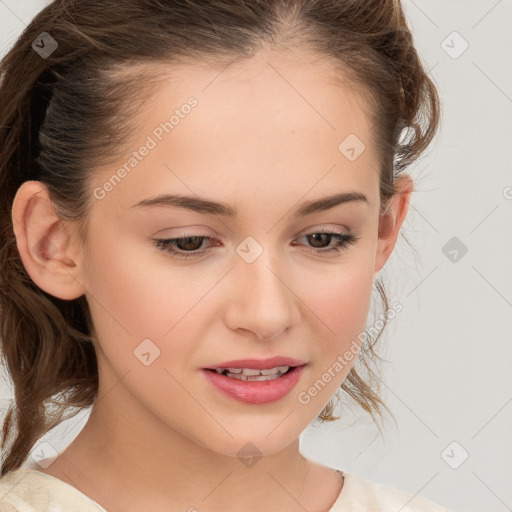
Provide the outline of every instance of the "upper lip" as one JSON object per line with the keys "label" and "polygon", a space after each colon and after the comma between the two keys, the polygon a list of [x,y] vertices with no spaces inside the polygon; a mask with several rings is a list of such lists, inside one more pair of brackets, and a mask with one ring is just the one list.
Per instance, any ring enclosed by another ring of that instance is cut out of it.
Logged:
{"label": "upper lip", "polygon": [[268,358],[269,359],[245,359],[226,361],[205,368],[213,370],[220,368],[241,368],[261,370],[274,368],[280,366],[301,366],[306,363],[303,361],[287,357],[279,356]]}

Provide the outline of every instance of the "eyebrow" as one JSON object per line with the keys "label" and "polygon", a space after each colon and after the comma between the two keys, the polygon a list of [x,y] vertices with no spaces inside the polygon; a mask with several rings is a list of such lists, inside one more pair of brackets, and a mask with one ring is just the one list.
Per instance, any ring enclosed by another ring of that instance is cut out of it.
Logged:
{"label": "eyebrow", "polygon": [[[191,196],[175,195],[166,194],[142,200],[131,206],[147,208],[160,206],[181,208],[191,210],[203,214],[209,214],[233,217],[237,216],[237,209],[225,203],[205,199]],[[353,191],[341,193],[302,203],[299,208],[295,211],[295,216],[302,217],[312,214],[328,210],[342,204],[353,202],[362,202],[369,204],[367,197],[362,193]]]}

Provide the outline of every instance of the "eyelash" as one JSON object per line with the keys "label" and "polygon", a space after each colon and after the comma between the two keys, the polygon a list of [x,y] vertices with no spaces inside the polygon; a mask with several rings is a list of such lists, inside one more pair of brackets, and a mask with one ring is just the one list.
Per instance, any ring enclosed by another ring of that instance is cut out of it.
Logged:
{"label": "eyelash", "polygon": [[[197,238],[205,240],[212,240],[212,237],[204,236],[187,236],[185,237],[170,239],[154,239],[153,242],[155,246],[161,250],[171,253],[173,257],[177,257],[185,259],[191,256],[195,257],[200,256],[206,253],[206,250],[190,251],[182,251],[174,249],[177,242],[191,238]],[[351,233],[339,232],[328,230],[323,230],[305,234],[301,236],[301,238],[317,234],[326,234],[337,238],[336,246],[326,249],[314,249],[310,252],[317,254],[322,254],[336,252],[340,252],[340,249],[347,249],[349,244],[354,244],[359,238]]]}

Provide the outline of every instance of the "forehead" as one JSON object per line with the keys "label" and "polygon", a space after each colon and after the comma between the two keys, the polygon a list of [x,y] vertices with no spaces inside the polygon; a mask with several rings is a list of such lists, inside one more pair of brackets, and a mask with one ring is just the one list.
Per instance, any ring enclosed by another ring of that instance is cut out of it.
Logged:
{"label": "forehead", "polygon": [[[328,191],[333,186],[344,185],[343,190],[358,189],[370,198],[375,195],[378,168],[364,94],[357,92],[350,81],[328,60],[295,53],[263,51],[253,58],[213,66],[196,63],[183,65],[161,64],[161,78],[140,112],[141,121],[133,134],[131,148],[138,149],[150,138],[153,146],[109,196],[131,204],[141,199],[141,195],[175,191],[177,186],[183,192],[211,196],[214,189],[217,199],[221,193],[231,200],[233,191],[240,195],[280,193],[290,189],[292,195],[302,194],[314,187]],[[347,144],[354,146],[357,152],[364,150],[357,159],[350,159],[343,152]],[[113,173],[111,167],[101,174],[100,182]],[[191,97],[195,104],[191,109]]]}
{"label": "forehead", "polygon": [[[196,109],[195,119],[198,124],[204,119],[222,112],[224,121],[220,123],[227,128],[229,124],[236,127],[237,122],[249,117],[253,122],[247,126],[247,132],[253,127],[263,128],[258,122],[263,120],[269,131],[281,128],[286,132],[291,129],[310,126],[334,132],[351,128],[358,129],[362,138],[369,129],[367,90],[363,84],[357,84],[351,79],[349,70],[339,62],[334,63],[332,59],[305,52],[277,51],[264,49],[250,59],[237,58],[221,64],[197,64],[179,65],[169,69],[170,80],[163,82],[152,99],[159,106],[169,101],[179,102],[194,94],[201,102],[201,109]],[[276,114],[285,114],[287,123],[282,121]]]}

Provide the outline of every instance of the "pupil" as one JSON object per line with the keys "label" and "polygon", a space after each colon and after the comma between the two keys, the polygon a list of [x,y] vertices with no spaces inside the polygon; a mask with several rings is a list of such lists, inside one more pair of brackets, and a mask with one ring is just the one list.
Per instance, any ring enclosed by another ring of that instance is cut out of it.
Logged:
{"label": "pupil", "polygon": [[[202,242],[202,238],[200,237],[189,237],[181,239],[180,239],[177,244],[179,249],[188,250],[196,250],[200,247]],[[194,241],[196,242],[194,245]]]}
{"label": "pupil", "polygon": [[313,237],[313,241],[314,239],[315,243],[311,244],[315,247],[322,247],[326,246],[321,244],[320,246],[314,244],[317,242],[318,242],[318,238],[321,237],[320,240],[323,238],[323,240],[328,242],[329,238],[331,235],[327,233],[316,233],[308,236]]}

